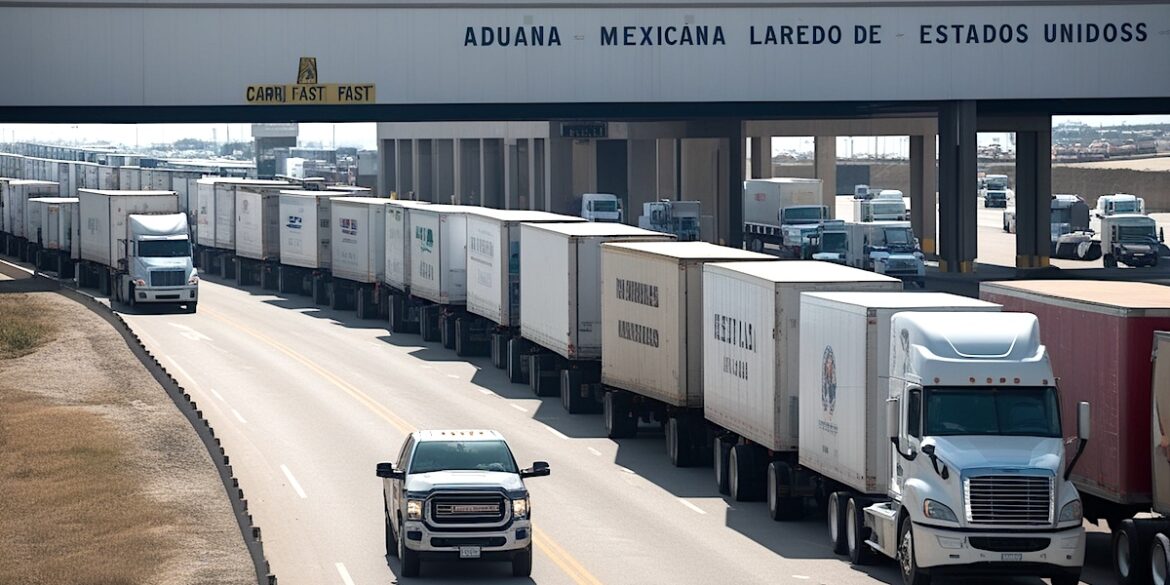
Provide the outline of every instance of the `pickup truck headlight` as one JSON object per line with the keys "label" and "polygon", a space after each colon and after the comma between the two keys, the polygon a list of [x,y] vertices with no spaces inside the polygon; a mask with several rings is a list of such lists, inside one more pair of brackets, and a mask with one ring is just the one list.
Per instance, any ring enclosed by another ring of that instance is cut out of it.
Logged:
{"label": "pickup truck headlight", "polygon": [[424,502],[421,500],[412,500],[407,500],[407,507],[406,512],[408,521],[409,520],[417,521],[422,520]]}
{"label": "pickup truck headlight", "polygon": [[923,508],[924,517],[931,519],[957,523],[958,519],[954,513],[949,507],[934,500],[928,499],[924,501]]}
{"label": "pickup truck headlight", "polygon": [[527,497],[514,499],[512,501],[512,512],[514,517],[518,519],[527,518],[530,512],[529,503],[529,498]]}
{"label": "pickup truck headlight", "polygon": [[1078,499],[1070,502],[1063,506],[1058,517],[1058,523],[1074,522],[1079,524],[1083,518],[1083,509],[1081,501]]}

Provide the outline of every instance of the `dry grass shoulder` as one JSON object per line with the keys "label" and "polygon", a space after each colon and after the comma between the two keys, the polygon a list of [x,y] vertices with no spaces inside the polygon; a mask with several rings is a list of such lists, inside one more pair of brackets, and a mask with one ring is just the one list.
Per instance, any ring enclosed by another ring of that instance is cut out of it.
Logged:
{"label": "dry grass shoulder", "polygon": [[8,294],[0,296],[0,583],[104,585],[161,584],[170,585],[255,583],[251,563],[215,467],[192,429],[164,392],[141,366],[114,329],[86,309],[54,293]]}

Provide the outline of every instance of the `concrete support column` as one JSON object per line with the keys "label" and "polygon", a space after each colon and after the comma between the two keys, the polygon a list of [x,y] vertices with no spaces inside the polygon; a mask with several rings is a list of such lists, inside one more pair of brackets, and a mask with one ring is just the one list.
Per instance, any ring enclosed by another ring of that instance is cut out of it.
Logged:
{"label": "concrete support column", "polygon": [[724,192],[720,194],[720,199],[717,209],[719,224],[719,241],[725,245],[735,248],[743,248],[743,186],[746,163],[745,144],[742,121],[734,120],[729,125],[727,156],[728,161]]}
{"label": "concrete support column", "polygon": [[458,155],[458,160],[457,164],[459,181],[457,189],[458,197],[462,204],[473,205],[482,205],[483,181],[481,141],[477,139],[460,139],[455,142]]}
{"label": "concrete support column", "polygon": [[944,104],[939,113],[939,268],[945,272],[966,273],[974,271],[977,254],[977,142],[976,108],[974,101],[957,101]]}
{"label": "concrete support column", "polygon": [[482,149],[483,153],[484,185],[484,206],[502,209],[505,205],[506,186],[505,181],[505,154],[506,148],[504,139],[484,139]]}
{"label": "concrete support column", "polygon": [[433,188],[433,201],[437,203],[452,204],[456,202],[455,179],[456,173],[454,164],[455,160],[453,140],[445,139],[434,139],[432,143],[432,153],[434,173]]}
{"label": "concrete support column", "polygon": [[720,192],[726,188],[720,179],[726,156],[719,138],[678,139],[680,156],[678,160],[679,178],[678,200],[699,201],[704,219],[711,218],[701,224],[702,237],[705,241],[718,242],[720,237],[726,237],[726,232],[721,232],[719,227],[722,220],[719,210]]}
{"label": "concrete support column", "polygon": [[549,186],[551,199],[548,209],[549,211],[571,215],[579,215],[579,208],[573,209],[574,198],[577,194],[574,190],[573,140],[554,136],[549,138],[548,169]]}
{"label": "concrete support column", "polygon": [[676,200],[680,200],[680,190],[678,176],[679,139],[657,139],[656,144],[656,171],[657,193],[660,198],[667,197]]}
{"label": "concrete support column", "polygon": [[909,152],[910,174],[910,216],[913,230],[920,240],[923,253],[932,259],[936,254],[938,200],[936,174],[936,135],[927,136],[910,136]]}
{"label": "concrete support column", "polygon": [[584,193],[593,193],[597,191],[597,175],[596,152],[597,142],[593,140],[573,140],[572,145],[572,188],[573,196],[577,197]]}
{"label": "concrete support column", "polygon": [[628,156],[628,207],[626,214],[628,219],[627,223],[636,224],[637,218],[641,215],[644,203],[655,201],[664,195],[659,190],[657,185],[658,171],[657,161],[658,149],[656,140],[629,140],[627,144]]}
{"label": "concrete support column", "polygon": [[1048,266],[1051,252],[1051,230],[1050,226],[1051,204],[1051,117],[1034,121],[1028,127],[1042,126],[1041,130],[1032,130],[1016,133],[1016,248],[1017,252],[1016,263],[1017,268],[1038,268]]}
{"label": "concrete support column", "polygon": [[514,191],[516,188],[516,140],[504,138],[502,141],[503,183],[503,200],[499,208],[506,209],[510,209],[514,208],[513,202],[515,198]]}
{"label": "concrete support column", "polygon": [[814,138],[815,177],[821,179],[823,185],[822,204],[828,207],[829,217],[835,217],[837,188],[836,183],[837,170],[836,149],[836,136],[818,136]]}
{"label": "concrete support column", "polygon": [[403,199],[410,199],[412,191],[415,191],[415,184],[414,179],[417,175],[417,164],[415,154],[416,141],[408,139],[398,141],[398,189],[399,197]]}
{"label": "concrete support column", "polygon": [[452,192],[453,200],[458,204],[465,204],[466,202],[463,192],[462,186],[463,182],[462,145],[460,139],[452,139],[449,142],[452,164]]}
{"label": "concrete support column", "polygon": [[771,146],[772,136],[751,137],[751,167],[750,172],[751,178],[755,179],[772,178],[772,150]]}
{"label": "concrete support column", "polygon": [[388,196],[391,191],[397,191],[397,165],[396,140],[378,140],[379,152],[379,169],[378,194]]}

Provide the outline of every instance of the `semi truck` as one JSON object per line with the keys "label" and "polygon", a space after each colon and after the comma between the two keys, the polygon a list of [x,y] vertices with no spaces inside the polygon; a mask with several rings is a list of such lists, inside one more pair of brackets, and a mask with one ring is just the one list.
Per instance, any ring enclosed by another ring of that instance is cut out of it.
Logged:
{"label": "semi truck", "polygon": [[[1082,197],[1072,194],[1052,194],[1050,206],[1050,254],[1052,258],[1076,260],[1095,260],[1101,256],[1101,242],[1094,239],[1094,232],[1090,229],[1089,218],[1089,207]],[[1003,213],[1003,230],[1008,233],[1016,233],[1016,209],[1008,208]]]}
{"label": "semi truck", "polygon": [[1062,475],[1065,457],[1055,381],[1032,314],[1000,313],[1000,305],[943,293],[804,293],[800,316],[799,427],[799,468],[782,468],[768,491],[779,491],[777,517],[784,520],[799,518],[805,510],[805,498],[788,496],[794,486],[816,485],[819,502],[825,508],[831,546],[857,565],[868,564],[878,554],[898,560],[904,584],[926,583],[934,576],[998,575],[1051,577],[1055,584],[1077,584],[1085,550],[1077,490]]}
{"label": "semi truck", "polygon": [[[1131,556],[1125,559],[1125,573],[1115,570],[1119,583],[1140,583],[1148,579],[1157,585],[1165,585],[1170,574],[1170,331],[1157,331],[1153,340],[1152,388],[1152,404],[1153,420],[1147,440],[1153,451],[1151,479],[1152,510],[1156,516],[1149,518],[1137,518],[1123,521],[1121,533],[1126,534],[1126,549]],[[1142,563],[1148,554],[1149,564]],[[1135,434],[1141,435],[1141,426]],[[1120,567],[1122,563],[1115,563],[1115,567]]]}
{"label": "semi truck", "polygon": [[95,287],[114,301],[126,303],[132,306],[140,304],[167,304],[185,307],[190,314],[197,310],[199,276],[193,264],[190,236],[186,216],[178,211],[178,197],[173,191],[111,191],[83,189],[78,191],[80,224],[80,259],[77,269],[79,287]]}
{"label": "semi truck", "polygon": [[419,310],[422,304],[410,295],[411,253],[413,247],[414,234],[410,226],[409,208],[430,205],[425,202],[392,199],[387,202],[385,222],[385,267],[383,275],[383,298],[385,302],[390,331],[394,333],[420,333],[420,319]]}
{"label": "semi truck", "polygon": [[280,263],[280,196],[278,191],[246,187],[236,190],[235,219],[235,272],[238,286],[257,284],[267,290],[277,290],[277,275]]}
{"label": "semi truck", "polygon": [[[291,187],[283,181],[268,181],[221,177],[209,177],[197,180],[196,251],[198,263],[204,273],[216,273],[225,278],[236,279],[234,258],[236,249],[237,191],[245,189],[254,190],[266,187],[274,193]],[[151,189],[145,183],[142,189]]]}
{"label": "semi truck", "polygon": [[33,250],[28,259],[38,270],[49,270],[56,273],[62,278],[73,278],[72,241],[74,212],[79,203],[76,197],[37,197],[27,200],[26,228]]}
{"label": "semi truck", "polygon": [[853,217],[856,222],[891,221],[908,221],[909,217],[903,194],[900,190],[889,190],[880,190],[877,196],[867,199],[853,199]]}
{"label": "semi truck", "polygon": [[329,303],[332,255],[331,248],[332,227],[330,198],[344,196],[342,192],[284,190],[279,192],[280,264],[277,268],[278,291],[282,293],[309,294],[315,304],[324,305]]}
{"label": "semi truck", "polygon": [[[774,256],[700,242],[610,242],[601,245],[601,325],[602,339],[601,382],[604,388],[603,413],[608,438],[634,437],[641,423],[658,423],[665,429],[668,456],[673,465],[682,467],[710,462],[711,438],[703,417],[703,364],[702,353],[703,267],[707,262],[778,261]],[[574,412],[578,395],[569,399],[570,412]]]}
{"label": "semi truck", "polygon": [[1092,402],[1096,413],[1096,438],[1084,451],[1071,478],[1081,495],[1084,517],[1094,523],[1104,522],[1112,530],[1114,565],[1124,584],[1148,583],[1149,553],[1152,536],[1147,525],[1130,521],[1133,515],[1149,511],[1153,502],[1151,464],[1160,456],[1144,430],[1151,428],[1151,358],[1155,331],[1170,331],[1170,287],[1145,283],[1116,281],[1064,280],[985,282],[980,285],[980,297],[1012,311],[1025,311],[1038,316],[1041,336],[1049,347],[1053,372],[1059,381],[1061,405],[1065,421],[1075,416],[1080,401]]}
{"label": "semi truck", "polygon": [[1101,218],[1100,244],[1104,267],[1114,268],[1121,264],[1132,267],[1157,267],[1162,249],[1163,235],[1157,231],[1156,221],[1148,215],[1136,214],[1115,214]]}
{"label": "semi truck", "polygon": [[[819,179],[789,178],[774,178],[770,179],[753,179],[744,181],[743,196],[744,234],[747,249],[758,252],[763,251],[765,244],[773,244],[790,253],[794,246],[798,252],[806,235],[811,235],[822,221],[830,217],[829,209],[823,205],[823,182]],[[783,228],[797,226],[795,234]]]}
{"label": "semi truck", "polygon": [[1009,177],[1005,175],[987,175],[980,191],[980,195],[983,199],[985,208],[1001,207],[1006,208],[1010,197]]}
{"label": "semi truck", "polygon": [[902,291],[901,280],[832,263],[809,261],[706,263],[703,269],[703,415],[717,435],[713,445],[714,473],[719,492],[728,494],[736,501],[761,500],[770,495],[769,512],[774,515],[781,509],[777,499],[813,495],[812,485],[794,486],[785,494],[766,488],[777,485],[777,475],[797,467],[798,417],[800,295],[804,292],[831,291]]}
{"label": "semi truck", "polygon": [[1101,218],[1117,214],[1145,214],[1146,212],[1144,199],[1135,195],[1127,194],[1114,194],[1110,195],[1101,195],[1097,200],[1094,214],[1097,218]]}
{"label": "semi truck", "polygon": [[508,349],[513,340],[519,339],[520,313],[520,258],[522,223],[584,223],[583,218],[537,211],[517,210],[502,210],[469,206],[467,218],[467,315],[456,320],[457,355],[465,355],[472,344],[462,341],[475,330],[477,338],[486,330],[490,343],[489,351],[494,367],[507,370],[511,382],[528,382],[527,364],[521,358],[522,352],[511,356]]}
{"label": "semi truck", "polygon": [[638,221],[638,227],[653,231],[657,231],[674,235],[681,241],[697,241],[701,239],[701,201],[675,201],[664,199],[659,201],[647,202],[643,204],[643,212]]}
{"label": "semi truck", "polygon": [[522,291],[541,291],[541,294],[522,294],[520,300],[520,328],[522,340],[512,340],[509,351],[529,361],[529,386],[537,396],[561,396],[563,403],[568,410],[600,410],[601,400],[602,317],[601,312],[601,243],[624,241],[673,241],[673,236],[621,224],[588,222],[588,223],[521,224],[520,287]]}
{"label": "semi truck", "polygon": [[621,200],[617,195],[604,193],[586,193],[580,197],[580,216],[590,222],[609,222],[622,223],[624,219],[624,213]]}
{"label": "semi truck", "polygon": [[27,201],[34,197],[55,197],[59,195],[59,184],[53,181],[14,179],[0,183],[0,202],[3,206],[6,248],[9,254],[16,257],[22,262],[29,260],[29,238],[26,228]]}
{"label": "semi truck", "polygon": [[915,284],[921,288],[925,286],[925,259],[909,221],[884,221],[863,223],[853,222],[846,223],[848,251],[845,263],[850,266],[896,277]]}
{"label": "semi truck", "polygon": [[360,319],[378,317],[379,302],[378,285],[382,281],[385,264],[386,206],[390,199],[358,196],[343,196],[331,198],[331,215],[332,229],[331,240],[332,258],[331,269],[332,275],[330,295],[334,309],[354,309]]}

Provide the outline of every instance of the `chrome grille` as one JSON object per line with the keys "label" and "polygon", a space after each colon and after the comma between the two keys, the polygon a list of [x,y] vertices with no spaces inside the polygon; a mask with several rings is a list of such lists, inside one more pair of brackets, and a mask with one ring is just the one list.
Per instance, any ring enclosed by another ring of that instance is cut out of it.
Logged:
{"label": "chrome grille", "polygon": [[964,483],[966,519],[968,523],[979,525],[1012,526],[1028,526],[1049,525],[1053,524],[1053,479],[1048,476],[987,475],[967,478]]}
{"label": "chrome grille", "polygon": [[437,524],[478,524],[497,523],[503,521],[506,515],[505,498],[499,494],[451,494],[449,495],[437,495],[431,498],[429,505],[430,513],[433,521]]}
{"label": "chrome grille", "polygon": [[150,273],[150,282],[151,286],[180,286],[185,284],[185,270],[157,270]]}

